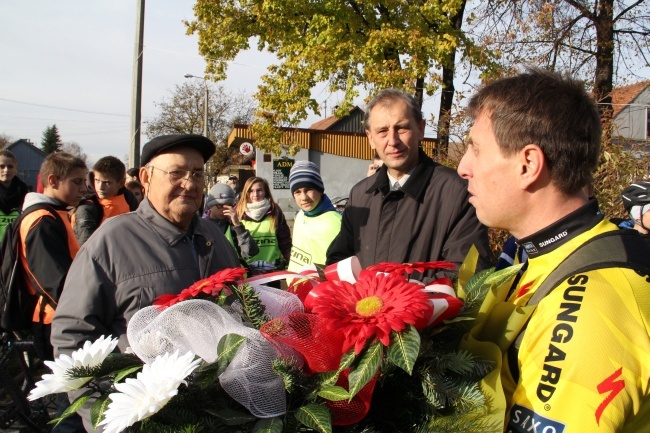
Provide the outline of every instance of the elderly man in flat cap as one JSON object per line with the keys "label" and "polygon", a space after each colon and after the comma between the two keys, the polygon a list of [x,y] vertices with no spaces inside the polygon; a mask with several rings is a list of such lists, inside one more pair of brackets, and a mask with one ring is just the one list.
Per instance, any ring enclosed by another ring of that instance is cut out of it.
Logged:
{"label": "elderly man in flat cap", "polygon": [[169,135],[155,138],[144,146],[141,161],[140,178],[145,188],[146,196],[137,211],[107,220],[79,253],[69,272],[53,323],[52,341],[57,354],[71,352],[81,347],[85,341],[109,334],[120,338],[119,347],[121,351],[127,347],[126,326],[131,316],[142,307],[150,305],[157,296],[168,293],[177,293],[197,281],[225,268],[239,266],[239,262],[230,245],[219,229],[198,217],[204,183],[203,163],[215,152],[215,146],[209,139],[198,135]]}
{"label": "elderly man in flat cap", "polygon": [[[217,225],[196,216],[201,204],[204,182],[204,163],[215,153],[215,146],[209,139],[198,135],[169,135],[155,138],[144,146],[141,160],[140,179],[145,188],[146,196],[137,211],[114,217],[104,222],[82,247],[71,267],[53,320],[51,341],[57,355],[71,352],[81,347],[86,340],[94,341],[103,334],[119,338],[118,349],[123,352],[128,346],[126,335],[127,324],[136,311],[151,304],[156,297],[163,294],[175,294],[199,280],[207,277],[222,269],[241,266],[235,252]],[[84,423],[90,432],[89,425],[84,418]]]}

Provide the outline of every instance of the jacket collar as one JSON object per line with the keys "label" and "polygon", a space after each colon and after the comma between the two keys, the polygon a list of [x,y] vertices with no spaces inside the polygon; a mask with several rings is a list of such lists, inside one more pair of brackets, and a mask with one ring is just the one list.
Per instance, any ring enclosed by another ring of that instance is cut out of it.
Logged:
{"label": "jacket collar", "polygon": [[163,241],[172,246],[177,244],[187,237],[191,237],[195,235],[203,236],[204,238],[211,239],[203,226],[199,222],[199,217],[195,214],[192,218],[189,230],[185,231],[174,225],[156,211],[146,197],[145,197],[136,212],[143,220]]}
{"label": "jacket collar", "polygon": [[[420,147],[418,154],[418,163],[410,177],[400,190],[418,201],[422,201],[434,169],[440,164],[435,163]],[[390,191],[390,186],[387,173],[387,167],[383,164],[377,171],[375,175],[375,181],[365,193],[371,194],[382,193],[385,197]]]}
{"label": "jacket collar", "polygon": [[45,195],[45,194],[33,192],[29,192],[25,197],[22,209],[23,211],[32,206],[36,204],[44,203],[49,205],[53,207],[57,210],[67,210],[70,206],[54,198]]}
{"label": "jacket collar", "polygon": [[545,228],[531,235],[517,241],[518,245],[523,246],[530,258],[534,258],[541,255],[553,251],[586,231],[591,229],[603,220],[604,216],[600,209],[596,199],[591,199],[588,203]]}

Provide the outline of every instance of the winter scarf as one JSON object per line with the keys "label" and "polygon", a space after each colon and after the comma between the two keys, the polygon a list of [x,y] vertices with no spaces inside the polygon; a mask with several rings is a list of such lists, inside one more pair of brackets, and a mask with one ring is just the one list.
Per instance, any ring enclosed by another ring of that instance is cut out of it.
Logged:
{"label": "winter scarf", "polygon": [[328,211],[336,211],[336,209],[327,195],[323,194],[320,202],[315,208],[310,211],[304,211],[305,216],[310,217],[314,217],[319,215]]}
{"label": "winter scarf", "polygon": [[271,207],[269,200],[265,198],[263,201],[259,202],[248,203],[246,213],[250,218],[256,221],[260,221]]}

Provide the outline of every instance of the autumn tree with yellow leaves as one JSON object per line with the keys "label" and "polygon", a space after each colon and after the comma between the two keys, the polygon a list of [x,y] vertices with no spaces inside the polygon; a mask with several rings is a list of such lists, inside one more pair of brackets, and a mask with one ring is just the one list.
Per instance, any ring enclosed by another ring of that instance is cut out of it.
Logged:
{"label": "autumn tree with yellow leaves", "polygon": [[386,87],[398,87],[416,95],[421,103],[425,95],[432,95],[442,87],[442,67],[453,68],[455,52],[461,52],[464,59],[479,65],[488,73],[496,72],[496,64],[489,51],[480,49],[461,32],[462,11],[466,0],[416,1],[385,0],[381,1],[287,0],[244,0],[235,2],[222,0],[198,0],[195,6],[195,20],[188,22],[188,33],[198,35],[200,52],[207,61],[206,74],[216,80],[225,78],[228,63],[255,41],[259,50],[266,50],[278,56],[278,63],[270,65],[255,96],[259,104],[257,118],[252,127],[258,148],[280,153],[284,144],[292,152],[291,143],[280,143],[277,126],[296,126],[312,112],[320,115],[318,103],[310,92],[319,83],[327,83],[329,92],[341,92],[343,98],[335,114],[344,115],[351,109],[361,90],[369,94]]}

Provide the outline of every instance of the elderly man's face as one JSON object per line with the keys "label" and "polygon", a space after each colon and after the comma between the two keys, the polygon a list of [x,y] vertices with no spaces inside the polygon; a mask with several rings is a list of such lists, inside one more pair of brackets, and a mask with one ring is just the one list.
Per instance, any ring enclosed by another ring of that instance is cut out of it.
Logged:
{"label": "elderly man's face", "polygon": [[204,181],[201,175],[198,180],[191,176],[176,181],[168,172],[187,171],[203,173],[203,166],[204,162],[201,154],[196,150],[183,147],[173,149],[169,152],[158,155],[151,160],[147,166],[141,169],[140,176],[146,188],[146,194],[148,199],[157,212],[172,223],[186,231],[193,216],[198,210],[200,206]]}

